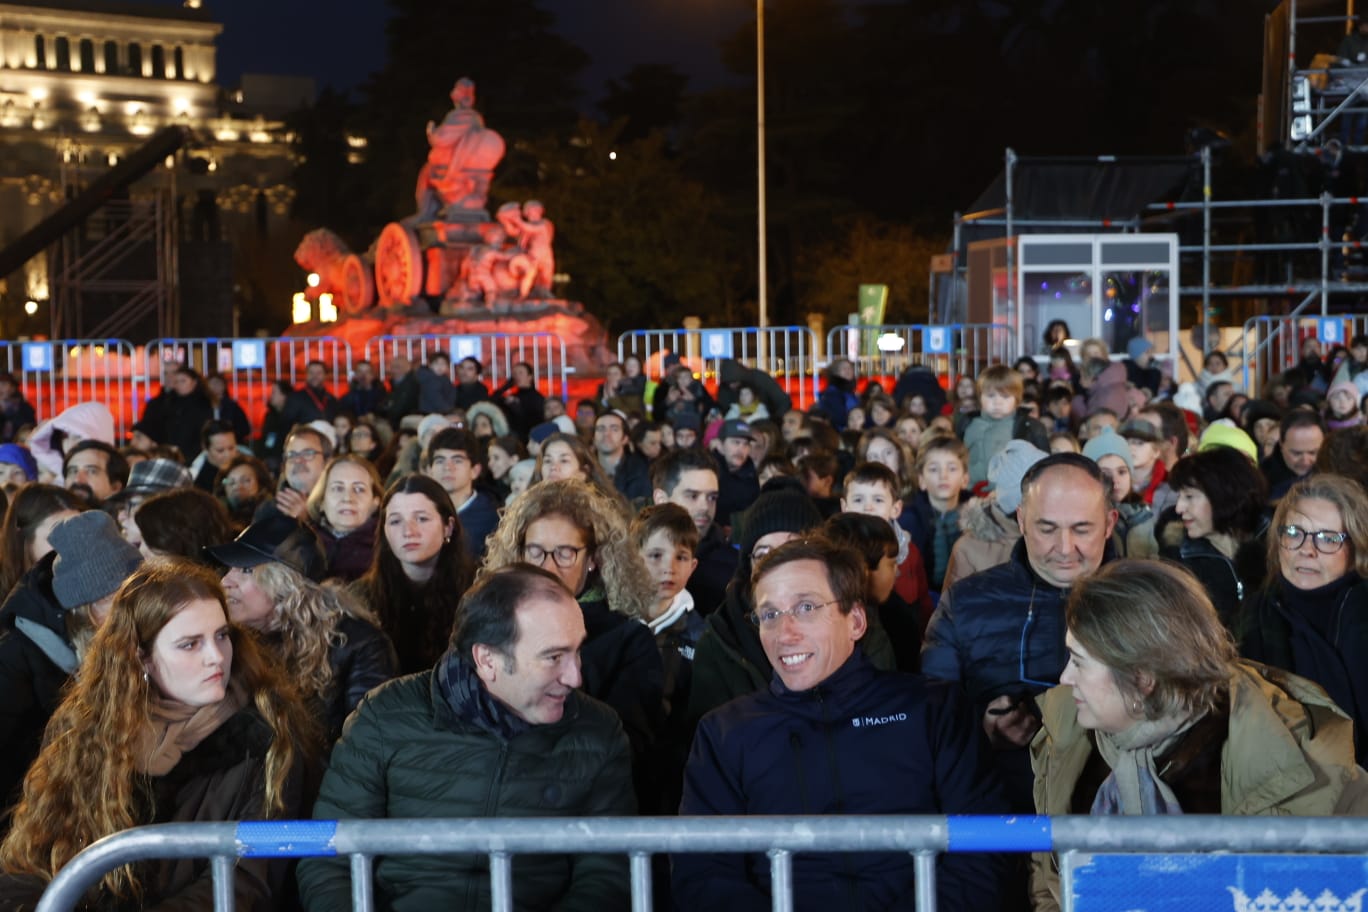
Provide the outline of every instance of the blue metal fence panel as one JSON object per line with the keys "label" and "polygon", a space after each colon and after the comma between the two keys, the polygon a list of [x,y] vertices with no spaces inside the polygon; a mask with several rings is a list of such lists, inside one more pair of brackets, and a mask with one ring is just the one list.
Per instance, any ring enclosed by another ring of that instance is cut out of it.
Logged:
{"label": "blue metal fence panel", "polygon": [[1199,855],[1143,854],[1093,855],[1074,853],[1071,892],[1072,912],[1232,912],[1358,912],[1368,888],[1368,859],[1360,856],[1203,854]]}

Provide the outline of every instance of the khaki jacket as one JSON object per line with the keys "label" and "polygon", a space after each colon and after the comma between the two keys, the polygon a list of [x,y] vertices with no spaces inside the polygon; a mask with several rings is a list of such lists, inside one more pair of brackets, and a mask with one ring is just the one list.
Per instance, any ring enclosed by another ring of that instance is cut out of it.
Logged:
{"label": "khaki jacket", "polygon": [[[1352,722],[1314,682],[1271,667],[1242,661],[1237,664],[1230,683],[1231,705],[1228,736],[1221,753],[1221,814],[1241,816],[1268,815],[1305,816],[1368,816],[1368,776],[1355,764]],[[1034,794],[1037,812],[1048,816],[1069,814],[1074,787],[1095,747],[1091,733],[1078,724],[1070,686],[1061,685],[1039,696],[1043,724],[1030,748],[1035,777]],[[1036,853],[1032,859],[1031,892],[1035,912],[1060,909],[1058,862],[1052,853]]]}

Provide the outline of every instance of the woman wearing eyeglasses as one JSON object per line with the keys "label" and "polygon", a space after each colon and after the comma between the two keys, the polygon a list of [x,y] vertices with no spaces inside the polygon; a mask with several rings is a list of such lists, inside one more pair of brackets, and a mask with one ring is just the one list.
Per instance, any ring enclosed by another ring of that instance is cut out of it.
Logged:
{"label": "woman wearing eyeglasses", "polygon": [[1279,503],[1269,537],[1269,565],[1278,569],[1268,584],[1246,603],[1240,650],[1249,659],[1288,669],[1323,686],[1337,705],[1354,719],[1356,748],[1360,757],[1368,756],[1368,618],[1368,502],[1359,485],[1337,474],[1316,474],[1294,485]]}
{"label": "woman wearing eyeglasses", "polygon": [[649,616],[654,587],[642,558],[632,544],[625,515],[614,498],[579,478],[539,482],[512,501],[489,543],[481,575],[518,562],[530,563],[556,574],[580,603],[588,636],[581,649],[582,691],[610,705],[621,718],[632,748],[639,786],[644,762],[663,724],[664,667],[653,636],[643,619]]}
{"label": "woman wearing eyeglasses", "polygon": [[[1031,745],[1036,811],[1041,814],[1120,815],[1213,814],[1241,816],[1323,816],[1368,814],[1368,780],[1356,764],[1351,721],[1314,682],[1272,667],[1239,660],[1234,643],[1202,587],[1180,567],[1161,561],[1122,559],[1075,584],[1065,611],[1069,660],[1057,686],[1038,698],[1043,725]],[[1059,909],[1058,868],[1052,855],[1033,857],[1032,895],[1035,912]]]}

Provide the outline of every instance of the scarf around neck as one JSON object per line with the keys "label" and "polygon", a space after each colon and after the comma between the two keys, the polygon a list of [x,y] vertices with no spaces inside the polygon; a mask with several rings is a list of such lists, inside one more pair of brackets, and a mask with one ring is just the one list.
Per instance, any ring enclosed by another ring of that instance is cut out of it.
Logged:
{"label": "scarf around neck", "polygon": [[456,718],[508,741],[531,728],[529,723],[516,715],[487,690],[472,664],[464,660],[456,648],[452,647],[438,660],[435,671],[438,692]]}
{"label": "scarf around neck", "polygon": [[158,695],[149,695],[148,711],[149,720],[139,737],[135,755],[140,773],[152,776],[164,776],[173,770],[184,754],[192,750],[246,705],[248,697],[243,686],[236,678],[231,678],[224,700],[202,707],[193,707]]}
{"label": "scarf around neck", "polygon": [[1155,760],[1175,745],[1198,719],[1180,716],[1168,716],[1155,720],[1141,720],[1122,733],[1094,732],[1094,739],[1100,753],[1112,772],[1099,788],[1090,811],[1094,815],[1151,815],[1184,813],[1174,792],[1160,777]]}

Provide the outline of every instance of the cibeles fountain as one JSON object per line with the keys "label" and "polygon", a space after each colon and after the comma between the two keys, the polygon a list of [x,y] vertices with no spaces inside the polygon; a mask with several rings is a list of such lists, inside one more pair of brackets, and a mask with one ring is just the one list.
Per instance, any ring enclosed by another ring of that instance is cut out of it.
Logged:
{"label": "cibeles fountain", "polygon": [[602,325],[581,304],[554,295],[556,227],[539,200],[505,201],[491,217],[488,207],[490,184],[505,152],[505,142],[475,108],[475,82],[464,77],[456,81],[450,95],[453,106],[440,123],[427,123],[428,156],[417,177],[414,215],[386,225],[365,253],[352,252],[336,233],[322,227],[306,234],[295,252],[296,263],[319,278],[304,293],[314,303],[327,293],[338,311],[337,323],[312,322],[293,326],[290,335],[333,335],[347,340],[358,355],[369,339],[381,336],[466,335],[552,333],[566,342],[568,364],[581,373],[597,374],[612,357]]}

